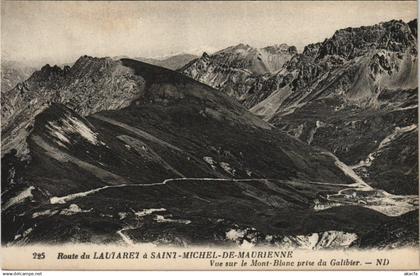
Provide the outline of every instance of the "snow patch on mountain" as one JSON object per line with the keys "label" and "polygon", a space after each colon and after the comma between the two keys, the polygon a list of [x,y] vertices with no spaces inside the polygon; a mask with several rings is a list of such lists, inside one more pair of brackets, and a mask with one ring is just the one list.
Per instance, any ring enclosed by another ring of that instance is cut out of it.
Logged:
{"label": "snow patch on mountain", "polygon": [[25,199],[34,197],[33,196],[31,191],[35,189],[35,187],[31,186],[30,187],[24,190],[14,197],[10,198],[8,202],[4,205],[3,210],[5,210],[12,206],[23,202]]}
{"label": "snow patch on mountain", "polygon": [[32,218],[40,217],[41,216],[51,216],[59,212],[58,210],[44,210],[46,211],[36,212],[32,214]]}
{"label": "snow patch on mountain", "polygon": [[154,219],[156,222],[163,223],[177,223],[186,224],[190,224],[191,222],[190,220],[182,219],[173,219],[165,217],[162,215],[156,215]]}
{"label": "snow patch on mountain", "polygon": [[99,141],[97,132],[95,132],[88,126],[83,122],[77,118],[69,115],[61,119],[57,122],[49,122],[47,128],[50,132],[53,137],[57,138],[60,142],[70,144],[71,140],[70,135],[77,135],[81,137],[90,143],[95,145],[104,144],[104,143]]}
{"label": "snow patch on mountain", "polygon": [[205,156],[204,155],[203,160],[210,165],[213,170],[217,169],[216,168],[215,164],[217,163],[212,159],[214,158],[206,156]]}
{"label": "snow patch on mountain", "polygon": [[236,172],[236,170],[232,168],[230,164],[226,162],[220,162],[219,164],[222,169],[231,175],[234,176]]}
{"label": "snow patch on mountain", "polygon": [[93,211],[91,210],[93,209],[86,210],[82,210],[79,206],[75,204],[71,204],[68,208],[63,209],[60,213],[61,215],[65,215],[68,216],[80,213],[85,213]]}
{"label": "snow patch on mountain", "polygon": [[135,212],[135,215],[139,217],[143,217],[151,214],[155,212],[163,212],[167,210],[164,208],[152,208],[150,209],[144,209],[141,211]]}

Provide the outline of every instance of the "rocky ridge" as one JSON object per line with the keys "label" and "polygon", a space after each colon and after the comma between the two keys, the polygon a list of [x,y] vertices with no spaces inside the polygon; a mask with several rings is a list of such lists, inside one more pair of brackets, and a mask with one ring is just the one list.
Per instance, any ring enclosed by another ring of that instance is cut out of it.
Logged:
{"label": "rocky ridge", "polygon": [[53,103],[63,103],[83,115],[88,115],[103,110],[116,109],[125,107],[134,99],[139,96],[144,88],[144,80],[133,74],[129,68],[122,66],[121,61],[115,61],[109,58],[96,58],[84,56],[77,60],[72,67],[66,66],[62,68],[55,66],[46,65],[36,72],[27,80],[19,84],[11,90],[1,94],[2,105],[1,109],[2,133],[2,156],[13,148],[17,149],[18,155],[26,153],[26,146],[25,139],[33,125],[34,117]]}
{"label": "rocky ridge", "polygon": [[186,75],[215,88],[235,98],[245,106],[250,107],[260,101],[265,95],[254,93],[251,89],[259,86],[261,82],[267,80],[269,75],[280,69],[297,51],[295,47],[284,44],[266,47],[260,49],[254,48],[248,45],[241,44],[221,50],[209,56],[206,52],[198,59],[194,60],[179,70]]}

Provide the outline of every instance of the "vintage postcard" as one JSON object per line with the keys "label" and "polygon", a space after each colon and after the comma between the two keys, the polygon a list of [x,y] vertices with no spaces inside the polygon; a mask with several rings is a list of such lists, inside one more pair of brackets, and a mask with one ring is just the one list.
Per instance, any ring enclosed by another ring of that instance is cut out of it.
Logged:
{"label": "vintage postcard", "polygon": [[8,270],[419,270],[418,72],[417,5],[416,1],[193,1],[129,2],[99,1],[1,1],[1,268]]}

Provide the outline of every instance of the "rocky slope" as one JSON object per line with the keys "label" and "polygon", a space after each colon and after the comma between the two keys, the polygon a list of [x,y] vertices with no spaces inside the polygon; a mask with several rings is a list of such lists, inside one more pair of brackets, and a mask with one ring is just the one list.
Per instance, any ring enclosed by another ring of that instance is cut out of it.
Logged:
{"label": "rocky slope", "polygon": [[[334,153],[347,164],[352,165],[359,170],[359,174],[372,185],[384,188],[391,192],[407,194],[418,193],[418,161],[416,157],[418,136],[417,101],[418,62],[417,55],[417,20],[407,23],[395,20],[372,26],[339,30],[330,38],[321,43],[308,45],[301,54],[296,55],[262,87],[270,87],[274,81],[276,88],[265,100],[251,108],[254,113],[309,144],[323,147]],[[397,157],[399,152],[405,155]]]}
{"label": "rocky slope", "polygon": [[260,49],[254,48],[248,45],[240,44],[222,50],[215,53],[211,56],[205,53],[198,59],[194,60],[179,70],[186,75],[215,88],[235,98],[247,107],[251,107],[264,98],[262,94],[253,93],[252,87],[258,87],[260,83],[266,80],[270,74],[277,71],[298,52],[294,46],[289,46],[284,44],[266,47]]}
{"label": "rocky slope", "polygon": [[122,66],[120,62],[113,61],[109,58],[94,58],[83,55],[72,67],[66,66],[63,69],[57,66],[45,65],[40,71],[36,71],[27,81],[19,84],[13,89],[1,94],[2,142],[2,156],[12,149],[16,149],[18,155],[24,155],[27,149],[25,141],[29,131],[33,126],[35,116],[41,112],[53,102],[63,103],[83,115],[94,113],[102,110],[122,108],[130,104],[133,99],[139,96],[144,88],[144,81],[139,77],[133,74],[130,68]]}
{"label": "rocky slope", "polygon": [[[2,242],[11,245],[39,242],[50,243],[76,242],[121,243],[152,242],[158,244],[261,244],[298,247],[346,247],[404,213],[416,209],[418,204],[415,199],[387,194],[366,185],[353,171],[330,153],[314,148],[274,128],[245,109],[233,99],[207,86],[173,71],[129,59],[116,61],[106,58],[94,58],[83,56],[71,67],[62,68],[46,66],[17,88],[9,91],[7,98],[3,98],[2,113],[8,147],[3,147],[2,170],[2,226]],[[362,206],[358,201],[339,196],[350,189],[363,196],[366,202]]]}

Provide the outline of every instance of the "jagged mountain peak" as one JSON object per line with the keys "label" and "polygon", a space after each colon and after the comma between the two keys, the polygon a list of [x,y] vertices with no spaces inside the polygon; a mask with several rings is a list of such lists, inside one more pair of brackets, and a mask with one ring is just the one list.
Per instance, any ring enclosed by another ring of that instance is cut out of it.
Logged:
{"label": "jagged mountain peak", "polygon": [[86,55],[82,55],[84,56],[79,57],[73,65],[74,68],[77,69],[81,66],[83,66],[95,64],[102,64],[107,65],[105,64],[110,64],[117,61],[114,60],[110,57],[95,57]]}
{"label": "jagged mountain peak", "polygon": [[302,52],[303,57],[304,56],[308,56],[315,57],[320,48],[322,44],[321,42],[316,42],[318,43],[312,43],[305,46]]}
{"label": "jagged mountain peak", "polygon": [[247,52],[254,51],[257,49],[247,44],[241,43],[238,44],[233,46],[230,46],[215,53],[215,55],[223,53],[228,53],[243,54]]}
{"label": "jagged mountain peak", "polygon": [[97,78],[105,74],[110,74],[113,72],[119,73],[121,69],[126,70],[122,68],[121,62],[117,60],[113,60],[112,58],[108,57],[93,57],[85,55],[79,58],[73,65],[70,69],[71,74],[73,78],[92,78],[90,77]]}
{"label": "jagged mountain peak", "polygon": [[31,81],[41,82],[42,81],[51,81],[49,80],[60,78],[64,76],[69,70],[69,66],[64,66],[66,67],[62,68],[56,65],[51,66],[50,64],[46,64],[39,70],[34,72],[29,79]]}
{"label": "jagged mountain peak", "polygon": [[417,18],[407,23],[401,20],[392,20],[369,26],[353,27],[344,28],[336,31],[330,38],[326,38],[323,42],[313,43],[305,46],[302,54],[305,56],[320,59],[329,55],[337,55],[349,60],[355,57],[363,55],[371,50],[383,49],[395,52],[403,52],[417,45]]}
{"label": "jagged mountain peak", "polygon": [[63,79],[67,76],[71,75],[73,76],[69,78],[75,77],[73,75],[80,77],[87,77],[93,74],[97,74],[107,69],[117,65],[120,62],[107,57],[100,58],[83,55],[77,59],[75,63],[71,66],[66,65],[62,67],[55,65],[52,66],[49,64],[44,65],[41,69],[34,72],[28,80],[30,82],[47,82],[53,79],[57,80],[59,79]]}
{"label": "jagged mountain peak", "polygon": [[401,20],[392,20],[369,26],[365,26],[354,28],[348,28],[337,30],[331,38],[327,39],[321,44],[319,49],[318,58],[322,58],[327,55],[338,55],[348,59],[363,55],[368,51],[372,49],[383,49],[395,52],[403,52],[416,45],[416,36],[413,34],[409,25]]}
{"label": "jagged mountain peak", "polygon": [[396,19],[388,21],[382,22],[381,22],[377,24],[367,26],[353,27],[349,27],[341,29],[335,31],[334,36],[333,34],[332,38],[340,37],[338,36],[349,34],[360,34],[364,32],[373,32],[381,30],[390,31],[397,31],[399,30],[404,32],[408,29],[406,28],[408,24],[401,20],[394,20]]}

